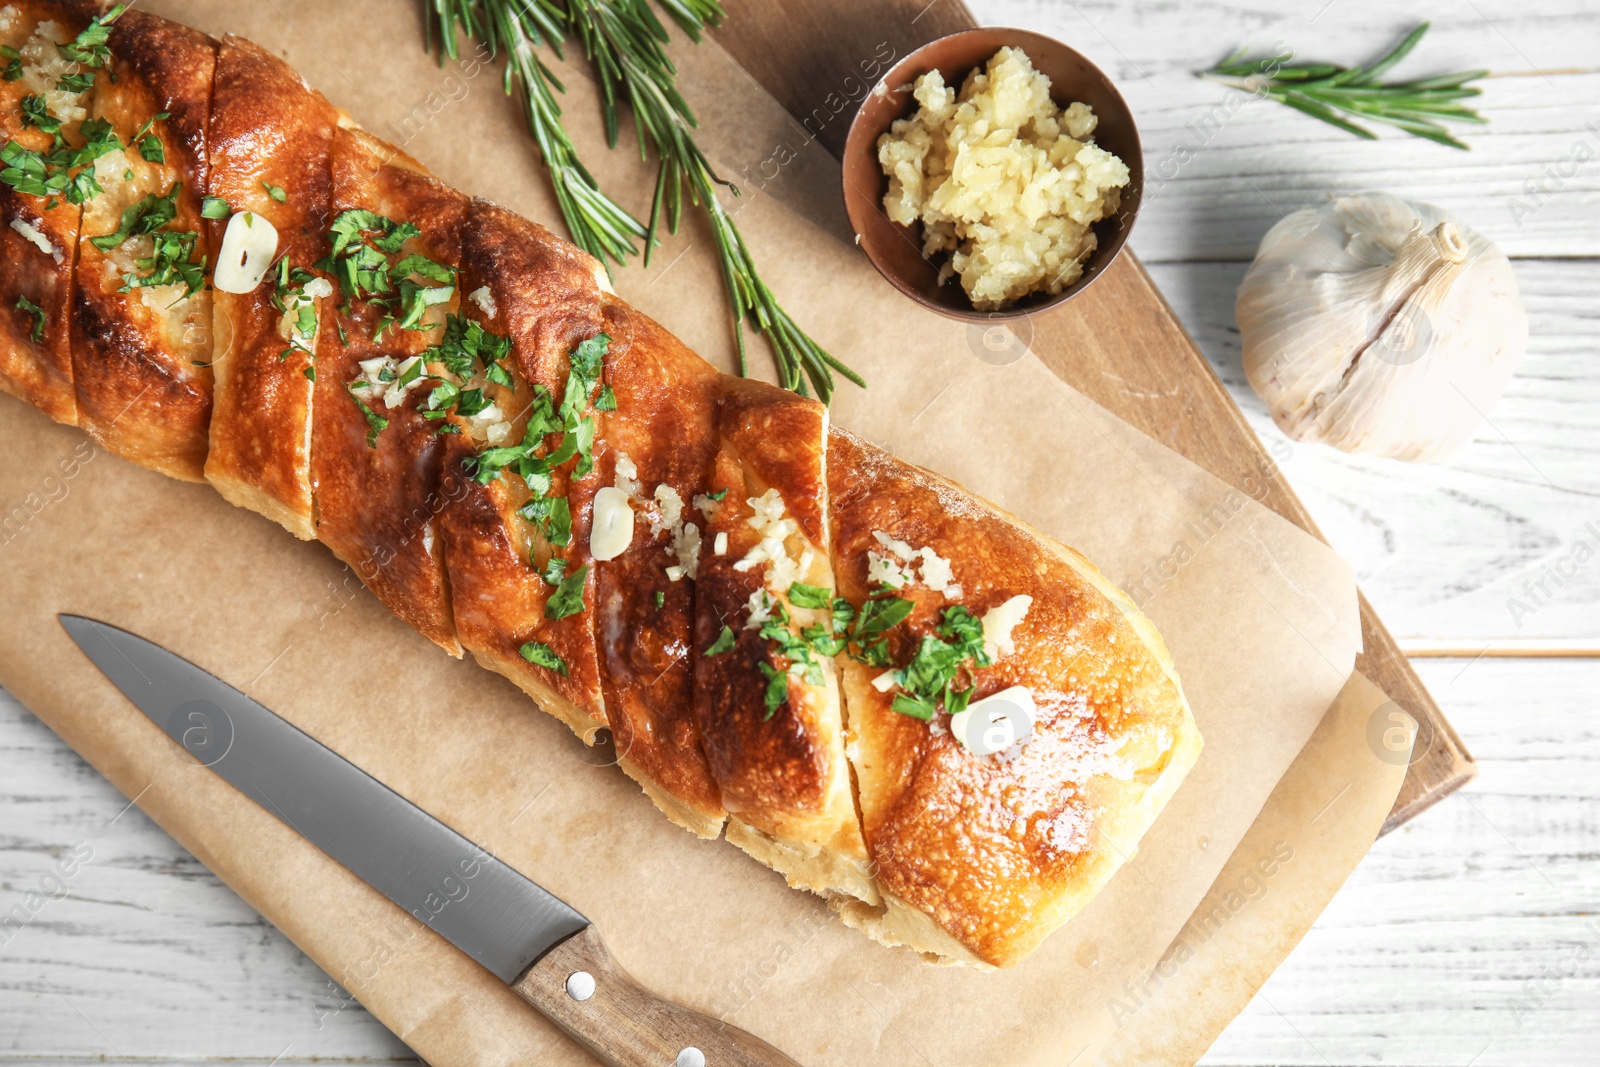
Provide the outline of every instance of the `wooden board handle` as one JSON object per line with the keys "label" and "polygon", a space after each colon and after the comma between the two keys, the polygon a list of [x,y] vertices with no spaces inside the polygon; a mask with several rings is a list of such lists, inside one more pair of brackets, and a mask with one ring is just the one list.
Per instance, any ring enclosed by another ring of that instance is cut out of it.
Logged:
{"label": "wooden board handle", "polygon": [[512,984],[513,990],[566,1031],[608,1067],[800,1067],[795,1061],[765,1042],[737,1028],[662,999],[642,987],[617,965],[592,925],[552,948]]}

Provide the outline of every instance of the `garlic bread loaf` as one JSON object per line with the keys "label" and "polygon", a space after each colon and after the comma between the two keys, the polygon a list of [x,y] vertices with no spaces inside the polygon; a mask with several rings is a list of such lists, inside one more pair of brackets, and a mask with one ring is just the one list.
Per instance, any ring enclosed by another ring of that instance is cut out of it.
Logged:
{"label": "garlic bread loaf", "polygon": [[215,39],[143,12],[71,0],[0,3],[0,362],[0,387],[134,462],[182,479],[210,481],[228,500],[329,546],[394,614],[455,657],[469,652],[591,743],[609,731],[619,765],[672,821],[705,839],[722,836],[800,887],[826,896],[845,922],[936,961],[985,967],[1014,965],[1083,907],[1133,851],[1200,753],[1201,740],[1163,641],[1137,608],[1078,554],[947,481],[831,426],[824,405],[767,384],[722,374],[612,292],[600,263],[535,223],[449,187],[400,150],[361,130],[279,59],[239,37]]}

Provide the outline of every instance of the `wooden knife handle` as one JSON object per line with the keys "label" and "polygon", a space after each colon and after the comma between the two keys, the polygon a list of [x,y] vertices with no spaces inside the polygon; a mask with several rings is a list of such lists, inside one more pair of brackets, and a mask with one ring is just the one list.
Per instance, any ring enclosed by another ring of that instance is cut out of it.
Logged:
{"label": "wooden knife handle", "polygon": [[608,1067],[800,1067],[796,1062],[772,1046],[742,1030],[660,998],[639,985],[615,962],[592,925],[553,947],[511,984],[514,991],[560,1026]]}

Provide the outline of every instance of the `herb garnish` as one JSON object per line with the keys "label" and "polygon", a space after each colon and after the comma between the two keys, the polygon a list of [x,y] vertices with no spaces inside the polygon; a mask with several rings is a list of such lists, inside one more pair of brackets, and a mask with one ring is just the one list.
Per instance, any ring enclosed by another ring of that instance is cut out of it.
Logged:
{"label": "herb garnish", "polygon": [[[439,324],[421,324],[427,308],[448,302],[455,292],[454,278],[458,271],[414,252],[391,264],[390,256],[398,255],[406,241],[422,235],[420,229],[406,221],[397,222],[372,211],[351,210],[342,213],[330,227],[332,246],[329,256],[316,264],[317,268],[337,277],[343,292],[347,314],[351,301],[358,299],[390,311],[374,332],[374,339],[380,339],[391,324],[407,330],[431,330]],[[412,278],[419,277],[441,283],[437,286],[422,286]],[[392,312],[398,302],[399,316]]]}
{"label": "herb garnish", "polygon": [[[281,363],[297,350],[315,357],[313,342],[318,328],[318,318],[314,299],[307,295],[306,286],[316,279],[316,275],[307,270],[293,266],[287,254],[278,261],[276,282],[270,301],[275,309],[289,317],[290,330],[289,345],[278,354]],[[314,374],[307,374],[314,381]]]}
{"label": "herb garnish", "polygon": [[[948,714],[955,715],[966,708],[973,690],[970,674],[973,669],[989,665],[991,661],[985,649],[982,622],[961,604],[944,608],[937,630],[940,636],[925,634],[916,653],[908,663],[894,672],[894,678],[903,691],[896,696],[892,704],[893,711],[923,720],[930,720],[941,703]],[[960,685],[964,672],[968,685]]]}
{"label": "herb garnish", "polygon": [[545,616],[552,620],[558,620],[580,612],[584,609],[583,594],[588,568],[587,563],[572,574],[561,581],[555,593],[550,596],[545,605]]}
{"label": "herb garnish", "polygon": [[153,248],[151,256],[134,259],[139,272],[131,272],[123,276],[124,284],[120,291],[125,292],[144,287],[184,285],[186,298],[200,291],[205,285],[206,258],[202,257],[198,262],[191,260],[199,236],[195,232],[163,230],[152,234]]}
{"label": "herb garnish", "polygon": [[223,198],[208,196],[202,199],[201,210],[202,218],[217,220],[229,218],[233,212],[231,204]]}
{"label": "herb garnish", "polygon": [[830,608],[832,599],[829,590],[795,581],[789,588],[787,596],[791,603],[798,607],[812,609]]}
{"label": "herb garnish", "polygon": [[47,322],[47,316],[44,310],[25,296],[19,296],[14,310],[30,313],[35,319],[30,335],[33,342],[38,343],[42,338]]}
{"label": "herb garnish", "polygon": [[[736,643],[736,637],[730,626],[725,624],[711,646],[704,650],[702,656],[714,656],[724,654],[732,650]],[[658,591],[657,596],[663,596]]]}
{"label": "herb garnish", "polygon": [[[522,440],[519,444],[487,449],[476,457],[476,479],[483,484],[490,484],[504,468],[514,465],[536,495],[548,494],[550,472],[575,457],[574,477],[582,477],[593,469],[592,450],[596,425],[594,418],[582,414],[589,407],[589,399],[602,373],[603,358],[609,347],[610,337],[602,333],[579,344],[571,353],[569,373],[559,409],[553,408],[549,392],[541,386],[535,387]],[[537,454],[546,436],[559,431],[561,435],[546,454]]]}
{"label": "herb garnish", "polygon": [[163,229],[176,219],[176,206],[182,183],[176,183],[166,195],[149,194],[123,211],[118,231],[90,238],[90,244],[106,253],[133,237],[149,235],[152,239],[151,255],[134,260],[138,271],[126,274],[121,292],[128,292],[135,288],[181,284],[185,286],[185,297],[195,295],[204,285],[205,257],[197,262],[191,260],[199,236],[192,231],[174,231]]}
{"label": "herb garnish", "polygon": [[765,714],[762,721],[770,721],[780,707],[784,706],[788,699],[788,672],[776,669],[766,662],[761,662],[757,664],[768,683],[764,693]]}
{"label": "herb garnish", "polygon": [[509,374],[498,364],[511,354],[511,341],[484,329],[481,324],[462,315],[452,314],[446,318],[444,339],[423,353],[425,360],[443,364],[451,373],[464,382],[472,378],[480,367],[485,368],[487,379],[509,388],[514,386]]}
{"label": "herb garnish", "polygon": [[853,658],[867,666],[888,667],[890,663],[887,641],[887,632],[910,616],[913,606],[912,602],[898,597],[882,596],[867,599],[848,621],[847,639],[849,652]]}
{"label": "herb garnish", "polygon": [[24,75],[23,65],[20,57],[20,53],[16,48],[0,44],[0,57],[8,61],[0,72],[0,78],[7,82],[19,81]]}
{"label": "herb garnish", "polygon": [[[568,375],[559,407],[545,386],[535,385],[526,408],[522,439],[516,444],[486,448],[467,461],[470,475],[486,486],[505,473],[518,475],[532,495],[518,508],[518,516],[537,528],[550,547],[566,547],[572,543],[572,508],[566,496],[551,496],[554,471],[575,458],[573,477],[582,477],[592,471],[596,421],[587,411],[603,373],[603,363],[611,338],[601,333],[576,345],[570,354]],[[424,357],[460,381],[440,380],[421,407],[424,417],[441,421],[446,415],[471,416],[491,404],[484,387],[465,388],[481,373],[484,381],[512,390],[516,386],[506,363],[512,353],[511,342],[461,315],[448,316],[444,340],[424,352]],[[582,591],[587,564],[568,577],[561,576],[570,561],[551,556],[540,571],[550,583],[559,585],[546,604],[546,615],[554,620],[583,610]]]}
{"label": "herb garnish", "polygon": [[133,236],[151,234],[175,220],[177,199],[181,186],[179,182],[165,195],[150,194],[123,211],[118,230],[111,233],[90,238],[90,243],[103,252],[109,252]]}
{"label": "herb garnish", "polygon": [[131,142],[138,147],[141,155],[146,161],[158,164],[166,164],[163,142],[153,131],[155,121],[165,121],[170,118],[170,114],[162,111],[146,121],[134,135]]}
{"label": "herb garnish", "polygon": [[107,44],[109,37],[109,26],[126,11],[126,5],[120,3],[103,14],[95,16],[72,42],[56,46],[62,58],[93,68],[104,68],[111,57]]}
{"label": "herb garnish", "polygon": [[[759,636],[770,644],[770,651],[790,661],[786,670],[776,672],[766,663],[759,664],[768,682],[766,693],[766,720],[787,700],[789,673],[800,674],[809,685],[821,685],[825,681],[821,662],[846,652],[863,664],[888,667],[887,631],[908,617],[912,609],[911,601],[885,596],[870,597],[858,611],[846,598],[833,596],[829,589],[794,581],[787,591],[787,599],[797,608],[827,612],[822,621],[808,625],[797,634],[791,629],[791,618],[783,603],[768,601],[772,609],[759,627]],[[721,638],[706,654],[723,651]],[[724,629],[731,649],[732,634]]]}
{"label": "herb garnish", "polygon": [[61,195],[70,203],[81,204],[103,191],[89,165],[105,154],[123,147],[108,120],[90,118],[79,127],[86,143],[76,148],[59,144],[48,153],[29,150],[13,139],[0,148],[0,180],[20,193],[41,196]]}
{"label": "herb garnish", "polygon": [[771,643],[771,650],[790,660],[790,670],[798,670],[811,685],[822,685],[824,680],[820,663],[814,658],[812,646],[801,636],[795,634],[789,627],[790,618],[786,610],[780,602],[775,606],[773,614],[762,623],[758,632],[761,638]]}
{"label": "herb garnish", "polygon": [[379,415],[355,393],[353,389],[347,385],[347,390],[366,420],[368,427],[366,441],[369,448],[376,448],[379,435],[388,425],[388,419]]}
{"label": "herb garnish", "polygon": [[546,644],[538,641],[530,641],[520,645],[519,654],[530,664],[541,666],[554,670],[563,676],[569,676],[569,665]]}
{"label": "herb garnish", "polygon": [[[67,73],[57,81],[57,89],[66,93],[81,94],[87,91],[93,86],[95,75],[89,72]],[[6,54],[17,55],[14,50],[0,48],[0,54]]]}
{"label": "herb garnish", "polygon": [[273,185],[263,181],[261,184],[263,188],[272,199],[279,203],[286,203],[287,197],[285,190],[280,187]]}
{"label": "herb garnish", "polygon": [[569,502],[566,497],[546,497],[531,498],[518,509],[519,516],[538,527],[548,541],[554,546],[565,547],[570,543],[572,522]]}
{"label": "herb garnish", "polygon": [[50,114],[45,100],[42,96],[30,94],[21,98],[20,107],[23,122],[55,137],[57,145],[61,144],[60,135],[61,121]]}
{"label": "herb garnish", "polygon": [[590,396],[601,380],[603,359],[609,348],[610,335],[601,333],[580,343],[570,354],[568,375],[558,415],[562,422],[564,437],[551,459],[556,465],[568,458],[563,452],[569,447],[579,458],[574,470],[575,477],[586,476],[593,468],[592,448],[596,431],[596,420],[582,414],[590,404]]}

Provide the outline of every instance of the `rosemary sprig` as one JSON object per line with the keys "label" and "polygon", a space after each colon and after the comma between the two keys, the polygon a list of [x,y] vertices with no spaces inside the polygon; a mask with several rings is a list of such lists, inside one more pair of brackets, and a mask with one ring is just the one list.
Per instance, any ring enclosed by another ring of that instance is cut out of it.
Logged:
{"label": "rosemary sprig", "polygon": [[435,50],[434,33],[438,32],[440,57],[459,58],[457,26],[470,38],[481,38],[494,55],[509,55],[503,85],[508,96],[520,85],[528,126],[549,171],[557,201],[574,242],[601,261],[611,259],[619,263],[637,251],[634,241],[646,237],[645,227],[605,194],[578,158],[576,148],[561,124],[561,109],[552,90],[564,92],[565,88],[537,55],[537,46],[548,45],[559,58],[566,31],[566,11],[547,0],[513,3],[502,0],[431,0],[433,17],[426,24],[428,49]]}
{"label": "rosemary sprig", "polygon": [[1265,96],[1360,137],[1377,139],[1370,129],[1342,116],[1388,124],[1406,133],[1458,149],[1470,147],[1453,136],[1440,122],[1483,124],[1487,121],[1460,101],[1479,95],[1480,89],[1464,87],[1466,82],[1485,77],[1487,70],[1475,70],[1398,83],[1381,83],[1377,80],[1406,57],[1423,37],[1431,24],[1424,22],[1414,29],[1386,55],[1368,66],[1351,68],[1325,63],[1292,64],[1292,52],[1250,60],[1242,47],[1201,77]]}
{"label": "rosemary sprig", "polygon": [[[633,239],[642,237],[647,265],[661,225],[676,233],[686,200],[706,212],[732,310],[741,373],[749,373],[743,326],[745,320],[769,339],[783,386],[805,394],[808,382],[822,401],[831,399],[836,373],[861,386],[865,381],[810,339],[785,310],[760,276],[745,241],[717,195],[719,185],[737,197],[738,187],[718,177],[692,135],[697,120],[675,85],[677,72],[667,54],[668,32],[646,0],[431,0],[430,45],[437,30],[441,56],[457,56],[456,30],[483,39],[496,54],[504,47],[511,56],[504,81],[508,93],[520,86],[525,96],[527,120],[555,183],[559,205],[575,241],[599,258],[620,264],[637,251]],[[564,39],[577,38],[598,79],[607,141],[615,148],[620,132],[622,102],[631,110],[642,159],[655,154],[659,170],[647,226],[605,196],[579,159],[561,124],[561,112],[552,91],[565,90],[534,52],[542,44],[560,56]],[[656,0],[672,21],[694,41],[725,17],[718,0]]]}

